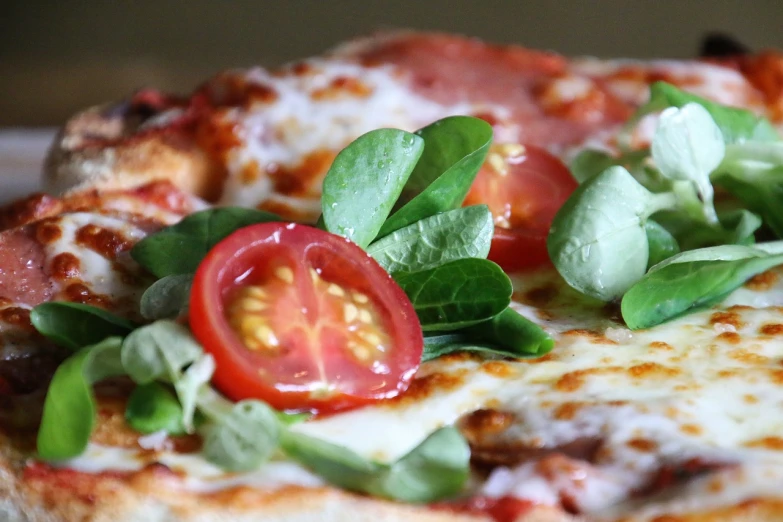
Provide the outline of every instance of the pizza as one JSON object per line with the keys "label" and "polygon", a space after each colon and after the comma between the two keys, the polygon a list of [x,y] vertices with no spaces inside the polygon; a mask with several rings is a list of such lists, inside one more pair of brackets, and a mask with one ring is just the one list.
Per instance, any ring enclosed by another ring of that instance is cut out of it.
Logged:
{"label": "pizza", "polygon": [[783,339],[782,149],[783,59],[775,50],[750,54],[735,46],[714,46],[720,54],[687,61],[575,58],[444,34],[397,32],[356,39],[321,56],[274,69],[223,71],[184,97],[144,89],[118,103],[87,109],[64,124],[46,159],[42,192],[0,208],[0,519],[11,521],[411,520],[416,521],[768,521],[783,519]]}

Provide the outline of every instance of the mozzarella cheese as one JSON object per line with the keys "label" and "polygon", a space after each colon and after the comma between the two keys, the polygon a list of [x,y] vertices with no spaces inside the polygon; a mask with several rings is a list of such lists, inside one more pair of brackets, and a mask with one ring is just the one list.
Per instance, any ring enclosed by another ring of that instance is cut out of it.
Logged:
{"label": "mozzarella cheese", "polygon": [[[409,394],[398,400],[296,425],[294,429],[347,447],[366,457],[389,461],[404,455],[438,427],[453,424],[477,409],[487,408],[512,414],[515,420],[501,433],[491,434],[500,448],[561,449],[579,440],[595,440],[600,449],[592,461],[545,468],[546,457],[543,453],[514,467],[498,467],[476,491],[491,496],[511,495],[553,505],[566,494],[581,511],[608,521],[634,512],[635,520],[647,520],[664,513],[677,513],[698,507],[726,505],[751,496],[783,490],[783,370],[783,309],[774,306],[752,307],[740,302],[762,302],[762,296],[783,296],[783,286],[778,282],[762,289],[753,284],[732,295],[733,304],[697,313],[648,330],[630,332],[606,315],[604,308],[584,302],[553,273],[541,273],[534,277],[515,280],[517,308],[552,333],[557,342],[553,352],[542,360],[511,362],[446,357],[423,365]],[[195,456],[94,447],[66,465],[87,471],[139,469],[154,460],[188,473],[188,486],[200,491],[241,484],[279,487],[286,484],[315,485],[320,480],[293,464],[277,462],[248,474],[226,474]],[[720,465],[720,469],[660,498],[646,498],[641,512],[634,493],[644,488],[662,467],[677,466],[694,459]],[[777,279],[782,272],[771,272],[767,280]]]}

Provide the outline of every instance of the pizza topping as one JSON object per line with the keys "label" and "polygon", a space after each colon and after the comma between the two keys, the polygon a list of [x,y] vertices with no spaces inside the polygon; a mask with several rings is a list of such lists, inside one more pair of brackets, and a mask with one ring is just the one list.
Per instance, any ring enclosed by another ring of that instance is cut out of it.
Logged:
{"label": "pizza topping", "polygon": [[465,201],[466,204],[487,203],[493,215],[496,227],[489,258],[508,271],[536,268],[547,263],[546,238],[553,216],[577,186],[564,164],[543,149],[533,146],[507,143],[493,146],[487,162],[480,172]]}
{"label": "pizza topping", "polygon": [[[141,316],[156,321],[140,327],[97,308],[70,303],[46,303],[32,310],[35,328],[58,344],[80,350],[60,367],[47,396],[37,447],[42,457],[53,460],[78,455],[87,448],[95,413],[91,383],[109,375],[128,375],[137,385],[126,408],[127,423],[144,433],[199,433],[203,438],[203,456],[227,470],[245,471],[257,468],[279,449],[334,484],[394,500],[432,501],[458,492],[467,478],[469,451],[463,437],[453,428],[437,429],[408,454],[387,465],[289,428],[303,417],[273,410],[308,411],[324,414],[398,396],[404,392],[422,360],[422,331],[465,337],[439,347],[441,354],[464,349],[464,340],[493,356],[541,355],[553,347],[549,336],[509,307],[512,284],[499,267],[485,259],[492,232],[491,217],[486,206],[460,207],[488,149],[490,133],[486,123],[465,117],[447,119],[413,134],[388,129],[367,134],[338,155],[324,182],[323,227],[332,232],[278,221],[268,213],[231,207],[196,213],[136,243],[130,256],[160,278],[141,297]],[[134,238],[91,222],[80,226],[78,215],[53,244],[56,248],[69,235],[81,240],[88,251],[119,261]],[[449,239],[455,223],[470,228],[458,242]],[[362,202],[357,205],[345,186],[362,189]],[[63,402],[61,398],[78,389],[78,401]],[[209,386],[210,382],[238,403],[226,400]],[[68,424],[57,424],[56,414],[69,415]],[[450,144],[446,136],[463,135],[464,141]],[[68,436],[53,440],[58,429],[68,430]],[[190,330],[178,321],[186,310]],[[372,256],[384,259],[390,274]],[[430,152],[421,154],[425,141]]]}
{"label": "pizza topping", "polygon": [[309,227],[270,223],[243,228],[219,243],[205,258],[196,274],[191,294],[190,325],[196,336],[216,359],[217,369],[213,382],[234,400],[252,397],[265,400],[277,408],[328,411],[371,400],[392,397],[404,391],[421,358],[421,333],[409,300],[382,269],[358,247],[335,236]]}
{"label": "pizza topping", "polygon": [[[594,153],[591,160],[602,163],[597,174],[587,178],[556,215],[548,240],[548,250],[558,270],[572,287],[588,295],[606,301],[622,298],[622,314],[630,329],[649,327],[716,302],[754,276],[783,262],[783,248],[776,242],[745,246],[755,241],[754,234],[763,221],[749,210],[718,211],[712,183],[720,184],[764,218],[765,223],[778,235],[778,213],[766,201],[773,182],[752,172],[773,173],[779,166],[780,137],[768,121],[747,111],[723,107],[659,82],[651,87],[651,100],[638,111],[631,124],[650,112],[669,106],[660,116],[650,151],[651,158],[637,164],[634,174]],[[586,166],[584,154],[579,168]]]}

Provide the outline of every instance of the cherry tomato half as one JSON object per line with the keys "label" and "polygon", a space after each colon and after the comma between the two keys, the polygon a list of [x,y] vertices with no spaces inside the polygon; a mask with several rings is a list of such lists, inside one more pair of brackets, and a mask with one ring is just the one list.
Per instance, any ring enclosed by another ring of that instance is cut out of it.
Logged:
{"label": "cherry tomato half", "polygon": [[328,413],[395,396],[405,390],[419,365],[423,347],[422,330],[412,305],[403,291],[380,266],[359,247],[343,238],[308,226],[280,223],[264,223],[240,229],[216,245],[201,263],[196,273],[191,293],[189,323],[195,336],[217,362],[212,383],[232,400],[261,399],[279,409]]}
{"label": "cherry tomato half", "polygon": [[549,262],[546,246],[546,239],[553,217],[577,186],[567,167],[557,158],[540,147],[514,144],[498,144],[492,148],[465,201],[465,205],[487,204],[495,219],[495,233],[488,258],[497,263],[508,272],[536,268]]}

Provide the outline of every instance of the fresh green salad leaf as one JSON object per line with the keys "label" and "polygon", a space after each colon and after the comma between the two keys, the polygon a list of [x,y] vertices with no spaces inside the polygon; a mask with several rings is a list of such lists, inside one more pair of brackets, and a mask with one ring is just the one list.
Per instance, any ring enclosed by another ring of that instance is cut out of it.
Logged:
{"label": "fresh green salad leaf", "polygon": [[645,224],[648,217],[659,210],[675,206],[677,201],[672,194],[653,194],[640,185],[624,167],[612,167],[581,184],[555,216],[547,242],[548,253],[555,266],[570,286],[585,294],[606,301],[619,297],[644,275],[648,264],[649,248]]}
{"label": "fresh green salad leaf", "polygon": [[279,217],[273,214],[253,209],[234,207],[222,207],[197,212],[186,217],[179,222],[141,240],[131,249],[131,257],[150,272],[159,278],[179,274],[192,274],[209,251],[218,243],[239,228],[259,223],[281,221]]}
{"label": "fresh green salad leaf", "polygon": [[457,329],[490,319],[501,312],[509,305],[513,288],[508,277],[498,265],[486,260],[468,258],[450,262],[429,270],[411,273],[399,272],[394,275],[396,281],[409,297],[419,318],[424,331]]}
{"label": "fresh green salad leaf", "polygon": [[783,264],[783,254],[769,254],[756,248],[733,245],[684,252],[655,266],[623,296],[621,307],[622,315],[629,328],[636,329],[651,327],[690,312],[706,308],[721,301],[731,292],[746,282],[750,278],[775,266]]}
{"label": "fresh green salad leaf", "polygon": [[487,206],[481,205],[457,209],[423,219],[396,231],[373,243],[367,248],[367,252],[390,274],[401,271],[412,272],[431,269],[447,262],[467,258],[486,258],[490,248],[494,227],[493,218]]}
{"label": "fresh green salad leaf", "polygon": [[726,144],[741,142],[748,140],[757,141],[779,141],[780,137],[772,124],[765,118],[757,116],[749,110],[727,107],[681,90],[670,84],[663,82],[656,82],[650,88],[650,97],[648,102],[637,110],[636,114],[628,121],[626,128],[633,128],[645,115],[671,107],[682,107],[690,103],[697,103],[706,109],[720,129]]}
{"label": "fresh green salad leaf", "polygon": [[205,356],[201,347],[186,327],[170,320],[161,320],[135,330],[127,336],[122,345],[122,363],[129,376],[138,384],[146,384],[158,380],[173,384],[183,408],[183,425],[188,432],[192,431],[196,397],[200,388],[209,381],[214,370],[214,362],[210,356]]}
{"label": "fresh green salad leaf", "polygon": [[348,449],[295,432],[287,432],[282,439],[282,445],[288,456],[298,461],[331,483],[343,488],[397,501],[426,503],[453,496],[461,491],[468,477],[470,450],[468,444],[456,428],[446,427],[436,431],[402,458],[390,464],[383,464],[367,460]]}
{"label": "fresh green salad leaf", "polygon": [[509,307],[492,319],[453,333],[430,335],[425,336],[422,361],[428,361],[447,354],[466,351],[504,357],[520,358],[541,357],[550,351],[554,346],[554,340],[540,327]]}
{"label": "fresh green salad leaf", "polygon": [[100,308],[84,304],[57,301],[44,303],[37,306],[31,311],[30,318],[31,322],[38,332],[47,337],[57,344],[73,350],[97,343],[111,336],[125,336],[136,327],[134,323]]}
{"label": "fresh green salad leaf", "polygon": [[186,433],[183,424],[183,414],[182,407],[174,394],[165,386],[156,382],[137,386],[130,395],[125,412],[125,418],[130,427],[143,434],[148,434],[161,431],[176,435]]}
{"label": "fresh green salad leaf", "polygon": [[230,471],[247,471],[257,468],[270,457],[279,444],[280,424],[273,409],[264,403],[256,400],[244,400],[235,404],[230,411],[216,422],[204,426],[204,444],[203,453],[208,460]]}
{"label": "fresh green salad leaf", "polygon": [[649,247],[648,268],[680,252],[680,248],[678,243],[674,236],[664,227],[652,219],[648,219],[645,225],[645,230],[647,237]]}
{"label": "fresh green salad leaf", "polygon": [[419,136],[397,129],[380,129],[365,134],[354,141],[338,154],[324,179],[322,201],[323,220],[327,231],[349,238],[364,249],[377,235],[422,154],[424,142]]}
{"label": "fresh green salad leaf", "polygon": [[691,182],[701,203],[706,222],[717,223],[717,218],[713,203],[714,191],[709,177],[711,173],[722,161],[725,153],[725,146],[720,130],[707,111],[701,105],[690,103],[680,108],[670,107],[661,113],[651,148],[652,157],[656,166],[663,175],[670,179]]}
{"label": "fresh green salad leaf", "polygon": [[433,215],[460,207],[487,155],[492,138],[492,127],[481,119],[464,116],[455,116],[440,120],[418,131],[417,134],[423,138],[425,145],[424,152],[404,188],[398,206],[403,205],[383,224],[378,237],[383,237],[390,233]]}
{"label": "fresh green salad leaf", "polygon": [[170,319],[175,319],[180,316],[187,314],[191,287],[193,279],[193,274],[177,274],[163,277],[150,286],[141,297],[140,308],[141,315],[147,320]]}
{"label": "fresh green salad leaf", "polygon": [[175,390],[182,406],[182,423],[186,432],[191,433],[194,428],[194,418],[196,410],[198,398],[202,390],[209,387],[209,383],[215,370],[215,361],[211,354],[203,354],[194,362],[179,376],[173,380]]}
{"label": "fresh green salad leaf", "polygon": [[783,163],[777,166],[756,163],[752,159],[734,162],[725,162],[713,177],[715,184],[724,188],[739,199],[751,210],[761,215],[765,223],[779,238],[783,238],[783,192]]}
{"label": "fresh green salad leaf", "polygon": [[161,320],[149,325],[136,329],[124,340],[122,348],[122,363],[129,376],[138,384],[145,384],[155,380],[176,381],[181,375],[184,367],[193,363],[201,357],[203,350],[186,327],[175,322],[166,320]]}
{"label": "fresh green salad leaf", "polygon": [[96,405],[91,385],[108,377],[121,375],[125,373],[120,361],[120,348],[122,340],[118,337],[109,337],[96,344],[82,348],[59,366],[49,386],[45,400],[42,419],[37,438],[37,448],[39,456],[45,460],[63,460],[80,455],[86,448],[95,423]]}

